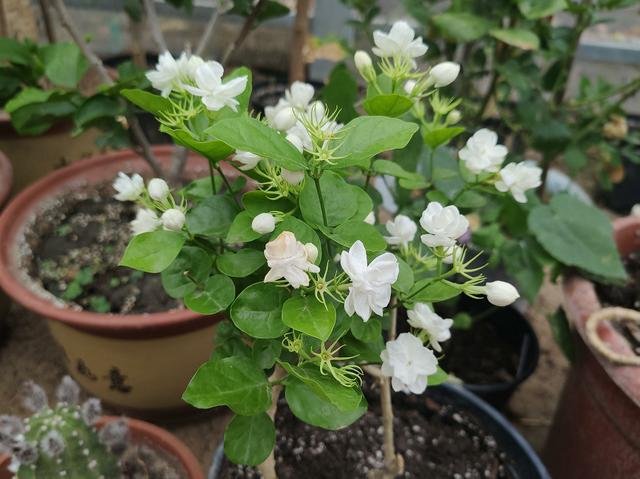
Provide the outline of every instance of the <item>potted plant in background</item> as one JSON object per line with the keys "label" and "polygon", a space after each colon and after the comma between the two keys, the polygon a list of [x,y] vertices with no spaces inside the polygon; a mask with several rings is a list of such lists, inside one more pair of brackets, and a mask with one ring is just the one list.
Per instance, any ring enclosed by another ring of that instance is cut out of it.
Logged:
{"label": "potted plant in background", "polygon": [[196,459],[183,443],[166,431],[143,421],[103,416],[100,401],[92,397],[79,405],[80,387],[68,376],[64,376],[56,391],[56,406],[49,405],[45,391],[33,382],[26,383],[23,387],[23,407],[32,414],[24,420],[16,416],[2,415],[0,421],[0,451],[5,454],[0,456],[0,476],[7,479],[15,476],[19,478],[35,477],[130,478],[143,476],[152,479],[204,479],[204,475]]}
{"label": "potted plant in background", "polygon": [[640,219],[631,216],[614,220],[613,228],[618,248],[624,260],[628,276],[627,280],[616,285],[602,284],[599,278],[580,275],[567,276],[563,284],[566,319],[576,332],[572,338],[567,327],[565,337],[565,349],[572,351],[573,363],[556,414],[545,450],[545,459],[553,475],[569,478],[605,476],[615,478],[629,477],[638,471],[638,440],[640,432],[637,426],[640,413],[640,389],[638,379],[638,367],[640,360],[638,353],[638,252],[640,248]]}
{"label": "potted plant in background", "polygon": [[[433,467],[450,474],[473,466],[425,459],[430,446],[402,447],[406,457],[396,451],[391,389],[419,394],[447,378],[434,354],[448,338],[451,321],[434,314],[433,304],[464,294],[474,298],[485,296],[494,304],[505,307],[519,297],[515,287],[503,282],[485,283],[485,279],[456,240],[468,230],[468,220],[454,207],[431,201],[422,212],[420,241],[416,237],[418,227],[412,220],[396,217],[386,239],[374,225],[375,211],[367,180],[376,171],[405,170],[395,162],[375,159],[376,155],[405,147],[420,126],[394,117],[397,103],[413,105],[403,87],[411,79],[424,88],[419,95],[432,98],[436,117],[429,131],[436,135],[448,135],[448,126],[441,123],[441,110],[452,104],[439,95],[433,72],[418,71],[413,59],[422,56],[427,48],[404,22],[398,22],[389,33],[376,31],[376,54],[381,58],[378,76],[368,54],[359,53],[355,61],[372,84],[365,104],[371,116],[359,116],[343,126],[326,106],[314,100],[312,86],[296,82],[263,122],[246,114],[223,114],[225,105],[234,106],[240,102],[222,84],[214,82],[222,67],[212,62],[197,68],[196,85],[186,84],[163,100],[142,91],[124,91],[128,99],[154,113],[163,126],[190,138],[209,135],[197,148],[212,150],[225,145],[236,152],[235,164],[256,182],[257,190],[245,193],[239,201],[234,190],[209,189],[209,196],[184,205],[166,190],[163,199],[150,202],[152,184],[137,196],[154,217],[171,218],[171,224],[147,223],[147,231],[132,237],[121,264],[146,272],[162,272],[169,292],[184,297],[185,305],[204,314],[225,313],[229,319],[220,325],[212,357],[197,370],[182,398],[199,409],[227,405],[235,414],[225,432],[224,451],[231,462],[257,467],[264,478],[300,476],[300,460],[307,472],[311,456],[320,455],[314,474],[366,474],[375,477],[394,477],[404,471]],[[356,454],[362,445],[347,442],[347,434],[333,436],[340,453],[340,463],[304,446],[291,457],[287,436],[307,441],[312,429],[299,430],[293,416],[310,425],[332,430],[350,426],[380,429],[376,459],[344,462],[345,448]],[[411,424],[429,417],[437,422],[447,417],[447,411],[396,398],[399,435],[413,435]],[[522,477],[547,477],[543,467],[534,458],[519,470]],[[491,446],[482,459],[506,472],[509,466]],[[411,332],[398,334],[398,310],[409,309]],[[370,372],[379,384],[362,393],[364,370]],[[405,172],[418,187],[426,187],[423,175]],[[226,463],[227,474],[247,474],[249,470]],[[459,420],[475,431],[474,420],[464,417]],[[515,439],[522,454],[531,458],[530,451]],[[373,411],[366,414],[368,401]]]}

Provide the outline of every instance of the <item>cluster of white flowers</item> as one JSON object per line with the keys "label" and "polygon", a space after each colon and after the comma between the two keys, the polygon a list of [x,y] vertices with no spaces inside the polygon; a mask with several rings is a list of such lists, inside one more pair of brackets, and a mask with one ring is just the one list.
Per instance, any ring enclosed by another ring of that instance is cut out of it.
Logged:
{"label": "cluster of white flowers", "polygon": [[264,282],[274,282],[281,279],[286,280],[295,290],[302,286],[309,286],[309,281],[308,272],[317,273],[321,270],[314,263],[318,255],[318,251],[316,247],[313,243],[304,244],[297,240],[293,232],[283,231],[275,240],[271,241],[266,244],[264,254],[267,260],[267,264],[270,269],[264,278]]}
{"label": "cluster of white flowers", "polygon": [[203,103],[210,111],[218,111],[227,106],[236,112],[239,103],[236,97],[246,90],[248,76],[242,76],[223,82],[224,69],[220,63],[213,61],[204,61],[201,57],[183,52],[177,60],[169,52],[165,52],[160,55],[155,70],[148,71],[146,76],[154,88],[161,91],[162,97],[168,97],[174,90],[185,90],[194,95],[202,98]]}
{"label": "cluster of white flowers", "polygon": [[415,37],[415,32],[405,21],[396,21],[388,33],[378,31],[374,31],[373,38],[375,45],[372,49],[373,53],[382,58],[391,58],[404,59],[410,62],[415,66],[415,58],[422,56],[427,52],[428,48],[424,43],[421,37]]}
{"label": "cluster of white flowers", "polygon": [[438,202],[430,202],[427,207],[423,212],[420,219],[420,224],[427,234],[422,234],[421,239],[424,244],[432,248],[440,246],[448,248],[456,245],[456,240],[466,232],[469,226],[467,218],[461,214],[455,205],[451,205],[444,207]]}
{"label": "cluster of white flowers", "polygon": [[[151,179],[145,188],[144,181],[138,173],[128,177],[124,172],[119,172],[112,186],[116,191],[114,198],[120,201],[141,201],[145,206],[138,209],[135,219],[129,224],[133,235],[154,231],[162,226],[165,230],[180,231],[183,227],[186,219],[183,207],[176,205],[168,185],[165,180],[158,178]],[[159,217],[155,208],[159,208],[162,212]]]}
{"label": "cluster of white flowers", "polygon": [[501,167],[507,155],[508,151],[504,145],[498,144],[498,137],[496,133],[488,129],[481,129],[468,139],[467,143],[458,153],[460,159],[464,162],[467,169],[477,175],[487,173],[497,173],[497,179],[494,185],[498,191],[511,193],[515,200],[521,203],[526,203],[527,199],[525,195],[525,191],[539,187],[542,183],[541,179],[542,171],[539,167],[522,163],[510,163],[503,167]]}

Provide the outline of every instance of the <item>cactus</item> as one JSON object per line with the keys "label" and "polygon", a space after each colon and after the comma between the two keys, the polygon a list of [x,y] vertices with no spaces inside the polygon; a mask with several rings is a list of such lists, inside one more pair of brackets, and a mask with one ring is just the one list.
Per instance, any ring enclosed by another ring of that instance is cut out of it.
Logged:
{"label": "cactus", "polygon": [[126,447],[128,433],[127,424],[123,420],[113,421],[99,430],[94,426],[101,415],[101,406],[98,399],[90,399],[78,406],[79,389],[76,383],[66,375],[56,391],[57,405],[50,408],[44,389],[30,381],[24,385],[23,405],[34,414],[22,420],[14,416],[0,416],[0,448],[12,455],[10,470],[15,473],[18,479],[42,479],[57,478],[80,479],[108,479],[120,477],[120,466],[118,456]]}

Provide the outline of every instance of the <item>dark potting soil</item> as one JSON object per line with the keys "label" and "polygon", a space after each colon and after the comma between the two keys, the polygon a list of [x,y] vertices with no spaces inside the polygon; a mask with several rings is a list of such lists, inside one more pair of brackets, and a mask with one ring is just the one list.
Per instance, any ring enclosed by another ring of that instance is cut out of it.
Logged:
{"label": "dark potting soil", "polygon": [[25,257],[25,265],[30,275],[52,294],[69,303],[93,312],[124,314],[161,312],[179,307],[180,303],[165,294],[159,275],[144,274],[118,265],[131,236],[129,222],[136,216],[136,206],[129,202],[121,202],[114,199],[112,185],[107,184],[71,191],[62,195],[49,207],[38,215],[25,236],[32,253]]}
{"label": "dark potting soil", "polygon": [[[505,453],[499,449],[495,439],[483,431],[472,416],[451,406],[437,403],[423,396],[405,396],[409,407],[396,406],[394,421],[396,451],[404,457],[405,471],[401,478],[455,479],[508,478],[512,477],[505,465],[507,460]],[[366,479],[369,471],[383,466],[383,435],[382,420],[376,405],[370,403],[370,410],[363,417],[347,428],[337,431],[329,431],[308,425],[295,418],[282,400],[276,418],[277,433],[275,450],[276,468],[279,479]],[[253,468],[231,464],[225,458],[219,479],[257,479],[262,476]]]}
{"label": "dark potting soil", "polygon": [[[623,262],[629,278],[626,284],[622,285],[612,285],[596,283],[596,291],[602,303],[606,306],[618,306],[635,310],[640,310],[640,253],[634,252],[623,258]],[[622,322],[615,323],[615,325],[627,339],[635,353],[640,355],[640,328],[636,323],[630,322]]]}
{"label": "dark potting soil", "polygon": [[120,463],[122,475],[122,479],[183,479],[187,477],[183,467],[175,458],[169,456],[151,445],[139,444],[135,444],[128,447],[120,457]]}
{"label": "dark potting soil", "polygon": [[475,320],[469,329],[453,329],[451,339],[442,344],[444,355],[440,362],[442,368],[449,373],[453,374],[468,384],[491,384],[514,381],[517,373],[519,361],[519,353],[510,342],[501,335],[498,328],[489,317]]}

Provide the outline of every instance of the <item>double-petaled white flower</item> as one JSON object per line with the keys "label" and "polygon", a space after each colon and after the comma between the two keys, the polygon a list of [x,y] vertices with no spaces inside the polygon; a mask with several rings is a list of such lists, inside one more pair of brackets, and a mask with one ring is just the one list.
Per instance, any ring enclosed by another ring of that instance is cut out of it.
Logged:
{"label": "double-petaled white flower", "polygon": [[162,222],[153,209],[142,208],[137,211],[135,219],[130,224],[130,228],[133,235],[137,235],[148,232],[154,231],[162,225]]}
{"label": "double-petaled white flower", "polygon": [[466,167],[474,174],[479,174],[487,172],[494,173],[499,170],[508,152],[507,148],[504,145],[498,144],[498,137],[496,133],[488,129],[480,129],[471,137],[467,141],[466,145],[459,152],[460,159],[465,162]]}
{"label": "double-petaled white flower", "polygon": [[285,97],[280,99],[275,106],[269,106],[265,108],[265,116],[270,126],[281,131],[286,131],[293,127],[296,123],[297,115],[306,111],[310,104],[315,93],[315,88],[311,85],[303,82],[295,81],[285,93]]}
{"label": "double-petaled white flower", "polygon": [[421,215],[420,224],[427,233],[421,236],[422,243],[430,247],[438,247],[436,246],[450,247],[454,245],[457,239],[467,231],[469,224],[468,220],[464,216],[460,214],[456,206],[452,205],[444,207],[438,202],[430,202]]}
{"label": "double-petaled white flower", "polygon": [[509,283],[502,281],[487,282],[484,289],[488,301],[495,306],[503,307],[511,304],[517,300],[520,296],[516,288]]}
{"label": "double-petaled white flower", "polygon": [[405,215],[399,214],[395,218],[394,220],[389,220],[385,225],[386,228],[390,235],[385,237],[386,242],[390,245],[400,245],[405,247],[412,242],[417,231],[417,224]]}
{"label": "double-petaled white flower", "polygon": [[238,168],[243,171],[247,171],[255,168],[262,159],[262,157],[247,151],[237,150],[233,160],[241,164]]}
{"label": "double-petaled white flower", "polygon": [[381,372],[385,377],[390,377],[393,389],[397,392],[420,394],[424,392],[427,386],[427,377],[437,372],[437,359],[431,350],[424,346],[420,339],[409,333],[401,333],[395,340],[386,342],[386,347],[382,352],[380,356],[382,360]]}
{"label": "double-petaled white flower", "polygon": [[433,349],[439,353],[442,349],[439,343],[448,340],[451,336],[450,328],[453,324],[453,320],[448,318],[443,318],[433,311],[429,305],[424,303],[416,303],[413,309],[407,311],[409,325],[415,328],[421,329],[427,332],[430,344]]}
{"label": "double-petaled white flower", "polygon": [[378,56],[383,58],[387,57],[400,58],[404,58],[410,61],[415,65],[415,61],[413,59],[421,56],[425,54],[428,48],[423,42],[422,37],[415,38],[415,32],[405,21],[399,21],[394,23],[389,33],[378,31],[374,31],[373,36],[375,47],[372,48],[373,53]]}
{"label": "double-petaled white flower", "polygon": [[522,163],[510,163],[499,171],[499,178],[494,185],[498,191],[505,192],[509,191],[516,201],[522,203],[526,203],[527,199],[525,193],[527,190],[539,187],[542,183],[541,177],[543,172],[539,167]]}
{"label": "double-petaled white flower", "polygon": [[428,80],[434,87],[439,88],[447,86],[453,82],[458,77],[460,70],[460,64],[453,62],[447,61],[438,64],[431,68],[428,75]]}
{"label": "double-petaled white flower", "polygon": [[160,219],[163,227],[165,230],[174,231],[180,231],[185,223],[185,216],[184,212],[176,208],[172,208],[167,210],[162,214]]}
{"label": "double-petaled white flower", "polygon": [[239,102],[236,97],[242,93],[246,88],[248,80],[247,75],[229,80],[223,83],[222,79],[224,72],[222,65],[217,62],[210,61],[200,65],[196,70],[194,79],[196,86],[187,85],[183,85],[186,90],[196,96],[202,97],[203,104],[211,111],[218,111],[227,106],[236,112]]}
{"label": "double-petaled white flower", "polygon": [[252,230],[256,232],[261,234],[265,234],[273,232],[275,228],[276,223],[276,219],[272,214],[264,212],[259,214],[253,218],[251,225]]}
{"label": "double-petaled white flower", "polygon": [[142,194],[145,188],[143,179],[138,173],[134,174],[130,177],[123,172],[119,172],[112,185],[117,192],[114,196],[115,199],[121,201],[136,201]]}
{"label": "double-petaled white flower", "polygon": [[187,55],[184,51],[176,61],[168,50],[159,56],[155,69],[146,73],[147,78],[155,89],[160,90],[163,97],[168,97],[172,91],[186,81],[193,81],[197,68],[204,63],[203,59],[195,55]]}
{"label": "double-petaled white flower", "polygon": [[368,265],[366,251],[362,242],[358,239],[349,250],[341,252],[340,263],[343,269],[352,281],[349,292],[344,304],[345,310],[350,317],[355,313],[362,318],[365,322],[369,320],[372,312],[379,316],[383,316],[383,308],[388,305],[391,297],[391,285],[397,280],[399,272],[398,261],[394,255],[387,252],[377,257]]}
{"label": "double-petaled white flower", "polygon": [[[294,233],[287,231],[283,231],[275,240],[271,241],[266,244],[264,253],[267,260],[267,265],[271,268],[264,278],[264,282],[273,282],[284,278],[295,290],[301,286],[309,286],[309,281],[308,272],[317,273],[321,270],[312,262],[316,258],[311,258],[313,250],[296,239]],[[314,254],[317,258],[317,247]]]}

